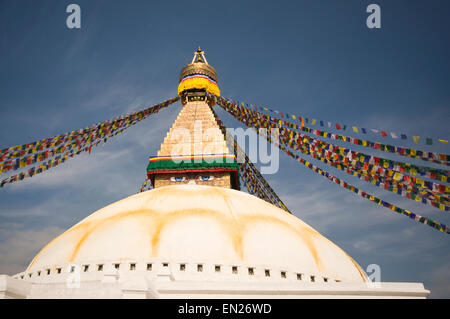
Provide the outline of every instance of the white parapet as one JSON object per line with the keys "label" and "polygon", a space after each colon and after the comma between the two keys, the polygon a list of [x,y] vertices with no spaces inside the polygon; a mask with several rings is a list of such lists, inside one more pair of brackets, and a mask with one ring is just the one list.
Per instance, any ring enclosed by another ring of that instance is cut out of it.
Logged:
{"label": "white parapet", "polygon": [[27,297],[30,291],[31,287],[31,283],[26,281],[13,278],[7,275],[0,275],[0,299],[22,299]]}

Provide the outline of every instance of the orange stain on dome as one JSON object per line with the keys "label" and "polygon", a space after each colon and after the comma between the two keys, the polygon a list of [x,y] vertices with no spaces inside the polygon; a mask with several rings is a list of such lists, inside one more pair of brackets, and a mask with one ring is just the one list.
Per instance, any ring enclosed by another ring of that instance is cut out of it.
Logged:
{"label": "orange stain on dome", "polygon": [[86,239],[100,227],[107,223],[115,222],[116,223],[123,219],[134,215],[151,214],[155,214],[155,211],[148,209],[143,209],[139,210],[135,210],[123,212],[118,214],[94,221],[87,221],[86,223],[92,224],[76,244],[74,248],[70,258],[69,257],[69,262],[73,262],[75,259]]}
{"label": "orange stain on dome", "polygon": [[98,220],[87,221],[75,226],[56,238],[40,251],[28,268],[30,268],[34,262],[44,250],[61,236],[70,232],[84,230],[81,235],[80,239],[76,242],[68,262],[74,261],[83,245],[92,234],[107,223],[116,223],[130,216],[147,214],[153,218],[149,221],[153,223],[154,230],[150,236],[151,249],[151,253],[153,257],[157,256],[162,233],[167,225],[183,218],[195,216],[207,217],[215,220],[224,230],[231,240],[237,256],[240,260],[244,260],[243,236],[245,228],[254,223],[263,222],[281,225],[291,230],[303,240],[308,247],[319,269],[323,268],[322,262],[310,236],[321,235],[305,226],[300,230],[286,222],[272,216],[256,215],[252,215],[242,216],[235,218],[226,215],[219,211],[201,208],[177,210],[167,213],[158,213],[154,210],[146,209],[136,210],[124,212]]}
{"label": "orange stain on dome", "polygon": [[152,252],[153,257],[157,257],[159,245],[161,240],[161,234],[166,226],[169,224],[180,219],[195,216],[200,216],[210,218],[214,220],[224,229],[226,234],[231,238],[234,249],[239,259],[243,260],[242,233],[242,225],[236,225],[232,222],[230,217],[226,216],[222,212],[210,209],[196,208],[192,209],[177,210],[164,215],[157,218],[156,223],[156,230],[153,235],[151,242]]}

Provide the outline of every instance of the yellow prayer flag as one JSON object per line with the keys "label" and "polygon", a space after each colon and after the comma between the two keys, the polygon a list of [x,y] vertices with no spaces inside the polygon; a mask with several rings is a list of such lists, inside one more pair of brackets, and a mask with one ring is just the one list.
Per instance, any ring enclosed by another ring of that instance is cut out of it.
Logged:
{"label": "yellow prayer flag", "polygon": [[357,133],[358,133],[358,128],[355,126],[352,127],[354,132]]}
{"label": "yellow prayer flag", "polygon": [[315,125],[316,121],[316,119],[312,119],[312,125]]}
{"label": "yellow prayer flag", "polygon": [[419,140],[420,136],[413,136],[414,143],[417,144]]}
{"label": "yellow prayer flag", "polygon": [[367,141],[366,140],[362,140],[362,144],[363,146],[367,146]]}
{"label": "yellow prayer flag", "polygon": [[292,115],[292,117],[295,121],[296,118],[295,115]]}
{"label": "yellow prayer flag", "polygon": [[443,140],[439,139],[440,142],[444,144],[447,144],[448,142],[448,140]]}

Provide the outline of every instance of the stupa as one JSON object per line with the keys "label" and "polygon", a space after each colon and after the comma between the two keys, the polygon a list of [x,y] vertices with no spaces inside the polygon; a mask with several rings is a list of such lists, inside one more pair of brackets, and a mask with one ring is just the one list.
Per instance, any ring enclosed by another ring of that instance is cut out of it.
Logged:
{"label": "stupa", "polygon": [[[183,107],[156,155],[150,159],[146,172],[154,188],[113,203],[93,213],[48,243],[33,259],[25,271],[12,276],[0,275],[0,297],[7,298],[425,298],[429,293],[421,283],[372,283],[361,267],[347,253],[297,217],[263,200],[240,190],[238,165],[235,156],[229,149],[211,108],[214,103],[207,93],[220,95],[216,71],[207,61],[204,53],[200,48],[195,52],[193,61],[181,70],[178,91]],[[299,213],[307,207],[295,209]]]}

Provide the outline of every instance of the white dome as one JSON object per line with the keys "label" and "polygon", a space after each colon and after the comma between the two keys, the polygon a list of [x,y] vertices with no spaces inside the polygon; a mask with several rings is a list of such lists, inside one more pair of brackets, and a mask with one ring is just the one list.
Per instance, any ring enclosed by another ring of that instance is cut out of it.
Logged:
{"label": "white dome", "polygon": [[193,185],[178,185],[162,187],[131,196],[107,206],[95,212],[56,238],[40,251],[30,264],[27,271],[31,271],[68,263],[94,263],[99,260],[103,261],[144,260],[154,258],[170,261],[174,260],[194,263],[205,262],[220,264],[230,264],[237,263],[255,267],[262,266],[274,269],[289,269],[299,273],[316,274],[346,282],[364,282],[366,276],[356,262],[341,249],[312,228],[294,216],[256,197],[240,191],[217,187]]}

